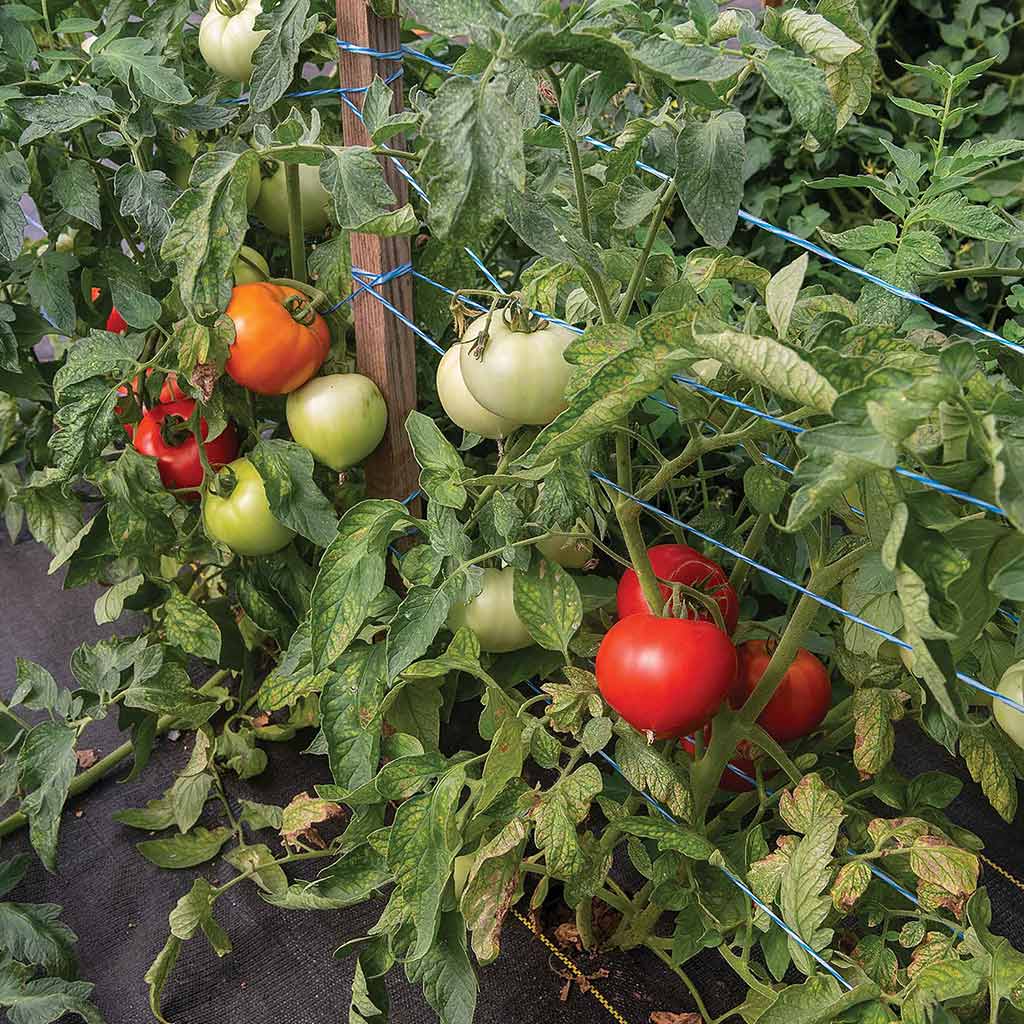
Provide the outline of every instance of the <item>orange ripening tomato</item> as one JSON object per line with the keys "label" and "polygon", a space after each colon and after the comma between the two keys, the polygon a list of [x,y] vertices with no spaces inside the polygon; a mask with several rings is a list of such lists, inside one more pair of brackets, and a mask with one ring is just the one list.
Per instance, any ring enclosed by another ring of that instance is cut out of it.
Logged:
{"label": "orange ripening tomato", "polygon": [[[176,374],[172,372],[167,374],[160,392],[159,403],[168,403],[184,399],[188,397],[177,382]],[[137,375],[132,381],[130,386],[137,399],[141,396],[139,379]],[[129,437],[133,436],[134,425],[130,423],[122,423],[123,428]],[[120,417],[124,415],[126,411],[119,403],[114,406],[114,414]],[[118,395],[127,396],[129,392],[129,385],[122,385],[117,390]],[[146,370],[145,375],[147,380],[155,370],[151,367]]]}
{"label": "orange ripening tomato", "polygon": [[316,374],[330,351],[330,334],[326,321],[314,310],[309,298],[296,289],[267,282],[256,282],[235,286],[226,312],[234,323],[235,339],[230,348],[226,371],[237,383],[256,393],[268,395],[287,394],[300,387]]}
{"label": "orange ripening tomato", "polygon": [[[196,439],[187,423],[195,408],[195,401],[190,398],[157,405],[146,412],[138,426],[133,442],[135,449],[141,454],[155,457],[162,482],[168,490],[196,488],[194,492],[181,495],[188,500],[199,500],[198,489],[203,481],[203,468]],[[216,469],[233,461],[238,453],[238,438],[234,427],[230,422],[217,437],[203,446],[210,467]],[[209,427],[204,419],[200,419],[200,432],[205,441]]]}

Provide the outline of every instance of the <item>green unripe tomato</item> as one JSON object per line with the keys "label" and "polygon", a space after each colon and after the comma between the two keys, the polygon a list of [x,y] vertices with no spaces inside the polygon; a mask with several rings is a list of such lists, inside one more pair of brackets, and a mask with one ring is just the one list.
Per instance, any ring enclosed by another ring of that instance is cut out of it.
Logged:
{"label": "green unripe tomato", "polygon": [[256,30],[253,24],[261,12],[261,0],[214,0],[200,23],[198,44],[202,57],[211,69],[229,79],[243,83],[249,82],[253,69],[253,53],[266,34],[266,30]]}
{"label": "green unripe tomato", "polygon": [[584,538],[563,534],[553,534],[536,543],[536,547],[545,558],[565,568],[576,569],[582,569],[593,557],[593,545],[589,538]]}
{"label": "green unripe tomato", "polygon": [[[998,725],[1020,748],[1024,749],[1024,713],[997,699],[993,699],[992,703],[994,716]],[[999,693],[1024,705],[1024,660],[1010,667],[1003,675],[997,688]]]}
{"label": "green unripe tomato", "polygon": [[481,592],[467,604],[460,602],[453,606],[447,620],[448,627],[454,632],[461,626],[466,626],[476,635],[482,651],[493,653],[503,653],[527,647],[533,643],[532,638],[515,611],[513,597],[515,571],[511,566],[501,570],[489,568],[483,571]]}
{"label": "green unripe tomato", "polygon": [[338,472],[360,462],[375,450],[383,438],[387,423],[387,408],[383,396],[373,381],[359,374],[334,374],[315,378],[288,395],[286,409],[289,428],[296,442],[311,452],[318,461]]}
{"label": "green unripe tomato", "polygon": [[[466,387],[478,403],[493,414],[521,424],[546,425],[567,407],[565,392],[572,372],[562,354],[575,336],[569,329],[553,324],[531,332],[517,330],[508,322],[504,311],[496,311],[475,319],[465,331],[460,348],[460,366]],[[477,341],[486,331],[487,339],[481,354]]]}
{"label": "green unripe tomato", "polygon": [[233,264],[232,270],[235,286],[267,280],[270,276],[269,266],[265,258],[251,247],[243,245]]}
{"label": "green unripe tomato", "polygon": [[460,355],[461,345],[455,344],[447,350],[439,363],[436,375],[436,386],[441,404],[451,421],[465,431],[492,439],[503,438],[518,428],[519,424],[494,414],[486,409],[475,399],[466,386],[460,366]]}
{"label": "green unripe tomato", "polygon": [[[269,231],[283,238],[288,238],[288,200],[284,164],[279,163],[271,176],[262,179],[258,198],[253,211]],[[321,183],[318,166],[300,164],[298,168],[301,200],[303,231],[305,235],[319,235],[327,227],[330,196]]]}
{"label": "green unripe tomato", "polygon": [[453,882],[456,901],[460,899],[465,889],[468,879],[476,858],[476,852],[457,856],[453,863]]}
{"label": "green unripe tomato", "polygon": [[205,497],[203,512],[204,523],[209,536],[225,545],[238,554],[251,556],[271,554],[286,546],[296,534],[271,514],[261,475],[247,458],[240,458],[220,470]]}

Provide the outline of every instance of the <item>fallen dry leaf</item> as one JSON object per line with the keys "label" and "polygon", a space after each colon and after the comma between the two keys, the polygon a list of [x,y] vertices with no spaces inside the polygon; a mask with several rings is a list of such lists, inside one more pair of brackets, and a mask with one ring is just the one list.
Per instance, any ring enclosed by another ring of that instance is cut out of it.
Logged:
{"label": "fallen dry leaf", "polygon": [[78,749],[75,754],[79,769],[87,769],[94,765],[98,759],[97,752],[93,749]]}
{"label": "fallen dry leaf", "polygon": [[649,1018],[650,1024],[704,1024],[703,1017],[697,1013],[678,1013],[666,1011],[656,1011],[651,1013]]}

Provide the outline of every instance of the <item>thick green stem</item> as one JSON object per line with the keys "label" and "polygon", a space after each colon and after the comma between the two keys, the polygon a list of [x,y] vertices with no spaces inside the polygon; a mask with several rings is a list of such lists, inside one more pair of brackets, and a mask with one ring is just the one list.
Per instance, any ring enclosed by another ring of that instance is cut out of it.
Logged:
{"label": "thick green stem", "polygon": [[617,310],[617,320],[623,321],[631,309],[641,286],[652,249],[663,221],[675,198],[675,182],[671,180],[665,182],[660,200],[652,216],[639,260],[632,274],[625,294]]}
{"label": "thick green stem", "polygon": [[676,964],[666,952],[657,945],[650,943],[645,943],[648,948],[679,977],[692,997],[703,1020],[712,1021],[712,1016],[705,1005],[699,992],[684,970]]}
{"label": "thick green stem", "polygon": [[652,613],[659,614],[665,602],[647,552],[639,523],[639,507],[629,499],[620,496],[615,502],[616,514],[632,565],[637,574],[644,597]]}
{"label": "thick green stem", "polygon": [[[129,740],[73,778],[69,787],[69,797],[77,796],[89,789],[112,769],[132,754],[133,746]],[[21,812],[17,812],[0,821],[0,837],[13,833],[27,824],[27,816]],[[164,715],[157,720],[156,735],[160,736],[179,724],[176,716]],[[205,689],[216,685],[228,674],[228,670],[220,670],[208,679],[201,689]]]}
{"label": "thick green stem", "polygon": [[286,163],[285,167],[288,207],[289,247],[292,277],[303,283],[307,283],[307,273],[305,253],[299,171],[298,164]]}

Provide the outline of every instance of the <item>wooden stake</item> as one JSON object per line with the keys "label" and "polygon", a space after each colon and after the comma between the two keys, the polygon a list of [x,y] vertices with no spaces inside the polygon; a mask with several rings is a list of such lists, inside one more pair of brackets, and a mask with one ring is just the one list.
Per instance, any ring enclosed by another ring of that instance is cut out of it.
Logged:
{"label": "wooden stake", "polygon": [[[379,449],[365,462],[369,496],[403,499],[417,488],[419,472],[405,429],[406,416],[416,405],[415,341],[412,333],[375,299],[363,293],[352,302],[356,334],[356,358],[358,371],[376,382],[388,406],[388,428]],[[366,48],[384,52],[398,49],[400,42],[400,18],[379,18],[363,0],[337,0],[337,37]],[[350,235],[352,265],[378,275],[410,260],[409,237],[388,237],[354,233]],[[384,79],[399,64],[339,49],[339,75],[341,87],[367,87],[377,75]],[[378,291],[411,320],[413,316],[412,279],[406,274],[380,287]],[[345,103],[341,105],[344,142],[348,145],[372,145],[364,125]],[[408,200],[407,184],[389,160],[383,160],[385,176],[396,195],[399,207]],[[395,112],[403,107],[402,79],[392,82]],[[400,136],[388,142],[392,148],[404,149]],[[361,93],[349,94],[358,108],[364,100]]]}

